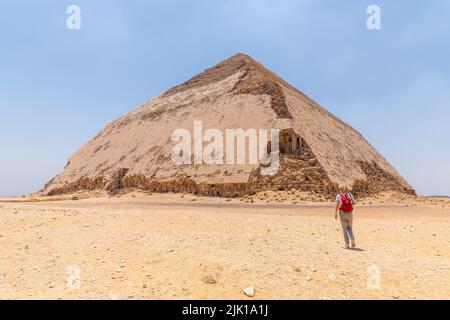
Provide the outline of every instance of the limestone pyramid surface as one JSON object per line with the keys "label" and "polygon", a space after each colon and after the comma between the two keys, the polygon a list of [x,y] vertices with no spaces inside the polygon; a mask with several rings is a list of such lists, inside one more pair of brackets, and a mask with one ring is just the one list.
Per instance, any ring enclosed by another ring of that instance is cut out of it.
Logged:
{"label": "limestone pyramid surface", "polygon": [[[111,123],[72,156],[64,170],[44,187],[42,193],[52,195],[87,190],[107,190],[111,192],[130,189],[139,189],[160,192],[188,192],[196,194],[233,197],[265,190],[288,190],[293,189],[328,194],[335,192],[338,185],[346,185],[359,195],[383,191],[396,191],[413,194],[414,190],[396,170],[355,130],[247,55],[237,54],[198,75],[186,82],[167,91]],[[277,174],[270,176],[261,175],[261,164],[190,164],[176,165],[170,157],[174,144],[170,136],[176,129],[185,128],[194,135],[193,121],[202,121],[203,129],[214,128],[224,131],[229,128],[256,129],[280,129],[280,167]]]}

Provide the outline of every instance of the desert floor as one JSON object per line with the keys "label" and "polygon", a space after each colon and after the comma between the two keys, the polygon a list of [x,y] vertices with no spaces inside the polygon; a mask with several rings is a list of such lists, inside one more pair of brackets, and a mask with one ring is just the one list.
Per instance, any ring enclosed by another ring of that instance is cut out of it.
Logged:
{"label": "desert floor", "polygon": [[[450,298],[450,203],[449,199],[401,198],[393,196],[361,201],[355,211],[354,227],[358,246],[355,250],[343,249],[341,226],[333,220],[333,202],[314,202],[302,201],[302,195],[287,192],[261,195],[245,199],[231,200],[195,197],[190,195],[149,195],[135,193],[113,198],[105,197],[77,200],[27,202],[22,199],[1,200],[0,205],[0,299],[409,299]],[[247,297],[242,290],[251,287],[255,289],[255,297]]]}

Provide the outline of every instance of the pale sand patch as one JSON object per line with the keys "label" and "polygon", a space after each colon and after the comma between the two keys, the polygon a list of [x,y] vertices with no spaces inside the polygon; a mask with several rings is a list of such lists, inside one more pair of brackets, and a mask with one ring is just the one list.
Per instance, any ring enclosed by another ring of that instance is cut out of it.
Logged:
{"label": "pale sand patch", "polygon": [[[359,251],[342,249],[341,229],[333,219],[333,202],[291,203],[299,194],[284,192],[250,197],[254,204],[236,199],[199,198],[191,195],[146,195],[139,193],[128,194],[118,198],[98,198],[70,201],[0,203],[0,299],[11,299],[133,299],[249,299],[241,289],[255,287],[255,299],[421,299],[450,297],[450,202],[445,199],[400,199],[387,196],[361,201],[355,213],[355,230]],[[381,290],[367,289],[367,268],[373,265],[379,266],[381,274]],[[81,271],[80,290],[70,290],[66,285],[68,267],[79,266]]]}

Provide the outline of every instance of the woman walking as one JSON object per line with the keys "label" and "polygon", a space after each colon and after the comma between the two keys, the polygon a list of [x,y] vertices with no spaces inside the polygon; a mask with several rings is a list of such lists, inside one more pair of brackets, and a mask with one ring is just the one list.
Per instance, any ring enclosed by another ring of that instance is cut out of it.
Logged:
{"label": "woman walking", "polygon": [[337,220],[339,211],[339,216],[343,232],[345,245],[346,249],[350,248],[350,240],[352,248],[356,247],[355,238],[353,232],[353,207],[356,203],[353,196],[346,187],[340,187],[339,190],[340,191],[336,198],[335,220]]}

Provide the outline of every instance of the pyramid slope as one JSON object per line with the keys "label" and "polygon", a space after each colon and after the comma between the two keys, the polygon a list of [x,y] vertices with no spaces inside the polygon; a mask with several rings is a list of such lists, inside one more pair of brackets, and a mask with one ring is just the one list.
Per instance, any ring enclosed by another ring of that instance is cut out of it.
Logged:
{"label": "pyramid slope", "polygon": [[[55,194],[87,189],[104,189],[137,188],[158,191],[190,192],[203,194],[225,196],[236,196],[261,190],[291,188],[327,193],[334,192],[338,184],[344,184],[361,193],[391,190],[414,193],[413,189],[400,175],[358,132],[337,118],[279,77],[248,56],[239,53],[184,83],[169,90],[113,122],[72,156],[64,171],[47,184],[42,191],[47,194]],[[174,144],[170,139],[174,129],[185,128],[193,134],[193,122],[201,119],[204,128],[216,128],[224,131],[229,128],[281,129],[287,136],[297,137],[303,147],[295,152],[287,152],[282,155],[280,172],[274,177],[262,177],[258,174],[260,165],[189,165],[177,166],[171,161],[170,154]]]}

